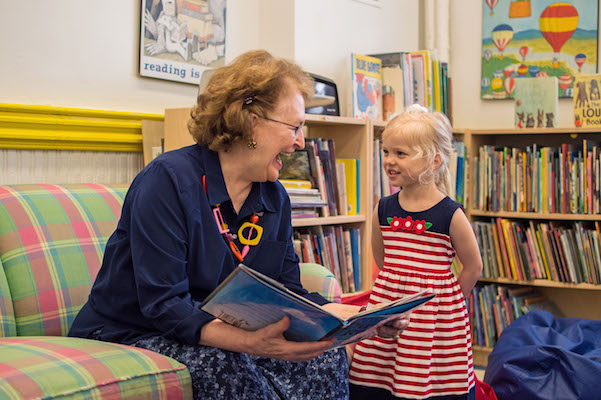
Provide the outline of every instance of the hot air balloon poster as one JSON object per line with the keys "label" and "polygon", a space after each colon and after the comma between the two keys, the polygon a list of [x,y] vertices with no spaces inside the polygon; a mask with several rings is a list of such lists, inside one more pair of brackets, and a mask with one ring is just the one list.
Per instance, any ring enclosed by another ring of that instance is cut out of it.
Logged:
{"label": "hot air balloon poster", "polygon": [[[481,99],[506,99],[514,97],[511,88],[515,86],[515,80],[528,77],[558,77],[557,93],[557,97],[572,97],[574,92],[574,77],[583,74],[595,74],[597,70],[598,10],[598,0],[567,0],[563,1],[551,0],[482,0],[482,22]],[[527,7],[516,3],[529,3]]]}

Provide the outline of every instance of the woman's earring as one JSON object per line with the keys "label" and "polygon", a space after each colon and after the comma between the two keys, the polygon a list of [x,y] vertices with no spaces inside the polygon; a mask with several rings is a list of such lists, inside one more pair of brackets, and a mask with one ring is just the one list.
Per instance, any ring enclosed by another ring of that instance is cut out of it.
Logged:
{"label": "woman's earring", "polygon": [[247,147],[252,150],[256,149],[257,145],[257,142],[253,139],[252,138],[248,140]]}

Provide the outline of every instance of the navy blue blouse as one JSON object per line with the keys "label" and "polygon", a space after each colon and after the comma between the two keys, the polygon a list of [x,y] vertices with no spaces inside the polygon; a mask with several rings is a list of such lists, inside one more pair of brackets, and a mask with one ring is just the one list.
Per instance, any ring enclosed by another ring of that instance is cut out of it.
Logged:
{"label": "navy blue blouse", "polygon": [[[243,223],[248,221],[253,213],[260,215],[258,223],[265,230],[258,246],[252,246],[244,260],[245,264],[277,280],[293,291],[319,304],[328,302],[316,293],[309,294],[300,284],[299,260],[294,251],[292,241],[291,211],[289,197],[279,182],[254,183],[250,192],[238,215],[234,210],[226,188],[217,153],[196,144],[161,155],[140,172],[133,182],[125,198],[121,217],[116,230],[108,240],[102,265],[88,300],[72,324],[69,336],[86,337],[91,333],[101,329],[99,337],[103,340],[128,344],[150,336],[163,335],[191,345],[199,343],[201,327],[214,318],[200,309],[200,304],[239,263],[217,229],[211,206],[221,202],[221,214],[234,235]],[[202,175],[206,175],[208,196],[202,185]],[[236,238],[238,249],[243,247]]]}

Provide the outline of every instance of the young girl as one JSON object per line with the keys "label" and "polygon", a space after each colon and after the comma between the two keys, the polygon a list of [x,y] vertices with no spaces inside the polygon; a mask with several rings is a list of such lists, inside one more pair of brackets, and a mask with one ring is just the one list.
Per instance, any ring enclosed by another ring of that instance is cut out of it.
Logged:
{"label": "young girl", "polygon": [[[447,197],[450,188],[448,162],[453,150],[451,125],[442,113],[429,113],[424,107],[413,105],[389,122],[382,135],[382,163],[391,184],[402,189],[396,194],[383,198],[375,208],[373,217],[372,242],[373,254],[380,271],[369,300],[369,306],[394,300],[425,289],[437,294],[435,298],[411,314],[409,325],[398,338],[386,339],[377,337],[361,342],[356,346],[350,371],[351,399],[473,399],[475,380],[473,369],[470,329],[465,299],[475,284],[483,268],[476,238],[460,204]],[[451,270],[451,264],[456,253],[464,267],[457,279]]]}

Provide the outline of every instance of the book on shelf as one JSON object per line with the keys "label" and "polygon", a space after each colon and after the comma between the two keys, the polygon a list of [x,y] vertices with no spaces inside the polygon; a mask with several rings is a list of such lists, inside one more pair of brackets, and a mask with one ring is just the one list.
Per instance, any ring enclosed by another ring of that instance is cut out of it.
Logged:
{"label": "book on shelf", "polygon": [[465,205],[465,193],[464,195],[465,187],[465,145],[463,141],[455,141],[453,144],[456,154],[456,168],[455,166],[456,173],[456,177],[455,182],[451,181],[452,186],[454,183],[455,191],[455,199],[457,202]]}
{"label": "book on shelf", "polygon": [[361,237],[360,239],[361,231],[357,228],[349,229],[350,241],[351,245],[352,257],[353,271],[355,290],[361,290],[362,285],[361,268],[361,258],[362,254],[361,245]]}
{"label": "book on shelf", "polygon": [[515,126],[518,128],[552,128],[557,127],[558,107],[558,82],[556,77],[518,78],[509,77],[505,80],[514,84],[513,92],[513,96],[515,100]]}
{"label": "book on shelf", "polygon": [[587,75],[581,75],[579,74],[574,76],[573,116],[573,120],[575,128],[592,127],[598,128],[601,123],[601,97],[599,88],[599,84],[601,80],[601,74]]}
{"label": "book on shelf", "polygon": [[339,198],[340,210],[340,215],[349,215],[348,199],[347,188],[347,180],[345,168],[345,164],[336,160],[336,167],[338,187]]}
{"label": "book on shelf", "polygon": [[[505,277],[517,280],[542,279],[560,282],[601,284],[601,256],[598,251],[601,247],[600,235],[596,228],[580,221],[566,222],[536,222],[531,220],[526,223],[498,218],[491,222],[477,221],[472,224],[479,244],[484,266],[483,276],[490,278]],[[498,245],[490,242],[491,238],[498,238]],[[502,264],[495,267],[495,262]]]}
{"label": "book on shelf", "polygon": [[311,180],[289,179],[282,179],[280,178],[279,180],[282,185],[288,190],[289,189],[298,189],[296,188],[305,189],[312,189],[313,187]]}
{"label": "book on shelf", "polygon": [[478,181],[474,188],[475,208],[492,211],[537,212],[548,213],[598,214],[601,207],[601,158],[599,142],[584,138],[580,142],[566,143],[556,146],[544,146],[534,143],[523,148],[505,146],[501,147],[486,145],[481,146],[473,162]]}
{"label": "book on shelf", "polygon": [[359,269],[360,263],[360,243],[357,239],[360,234],[359,228],[349,228],[339,225],[327,226],[295,228],[293,239],[299,241],[295,250],[301,262],[314,262],[322,265],[331,272],[339,282],[343,293],[351,293],[360,288],[360,273]]}
{"label": "book on shelf", "polygon": [[377,328],[431,300],[435,295],[425,291],[408,296],[380,307],[375,307],[359,313],[345,320],[335,315],[319,305],[293,292],[278,282],[244,265],[240,264],[206,299],[201,306],[202,310],[227,323],[245,330],[254,331],[279,321],[286,316],[290,318],[290,326],[284,333],[285,339],[295,341],[316,341],[334,338],[333,348],[356,342],[373,336],[377,333]]}
{"label": "book on shelf", "polygon": [[383,98],[382,102],[383,108],[383,120],[388,121],[394,116],[404,111],[405,107],[404,102],[403,84],[404,84],[403,72],[399,65],[396,67],[383,67],[382,70]]}
{"label": "book on shelf", "polygon": [[553,313],[555,317],[563,316],[554,303],[531,287],[513,287],[495,284],[488,284],[484,285],[476,285],[467,298],[468,309],[474,345],[492,347],[495,343],[505,328],[518,318],[531,310],[538,309],[549,311]]}
{"label": "book on shelf", "polygon": [[[328,205],[328,190],[327,192],[324,173],[324,169],[318,154],[317,143],[311,139],[306,139],[305,146],[309,159],[310,170],[313,183],[315,188],[316,186],[320,192],[323,201]],[[323,217],[327,217],[330,216],[329,207],[326,205],[319,209]]]}
{"label": "book on shelf", "polygon": [[382,81],[381,60],[377,58],[353,53],[351,57],[352,98],[353,102],[353,114],[354,118],[365,118],[378,120],[382,120]]}
{"label": "book on shelf", "polygon": [[342,163],[344,170],[346,195],[347,213],[349,215],[359,215],[360,198],[359,198],[361,190],[359,181],[360,177],[359,175],[360,171],[360,159],[342,159],[338,158],[337,163]]}

